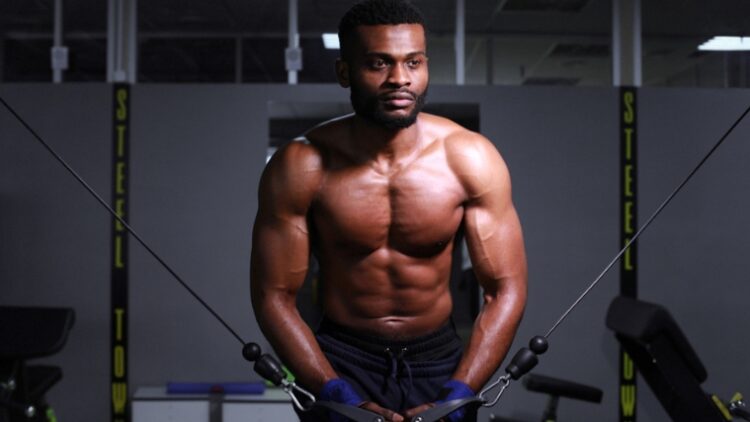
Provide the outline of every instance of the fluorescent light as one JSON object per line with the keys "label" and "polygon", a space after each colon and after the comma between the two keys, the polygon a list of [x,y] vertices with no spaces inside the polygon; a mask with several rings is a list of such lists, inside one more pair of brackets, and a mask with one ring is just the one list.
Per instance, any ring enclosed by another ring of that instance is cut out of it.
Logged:
{"label": "fluorescent light", "polygon": [[323,33],[322,36],[323,42],[326,49],[340,49],[338,34],[334,33]]}
{"label": "fluorescent light", "polygon": [[716,36],[700,45],[699,44],[698,50],[709,51],[750,51],[750,37],[726,36]]}

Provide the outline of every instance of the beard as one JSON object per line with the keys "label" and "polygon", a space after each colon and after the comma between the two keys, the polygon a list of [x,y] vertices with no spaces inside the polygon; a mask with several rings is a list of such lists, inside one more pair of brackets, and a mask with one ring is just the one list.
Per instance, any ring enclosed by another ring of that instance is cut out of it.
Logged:
{"label": "beard", "polygon": [[390,115],[383,108],[380,100],[377,95],[369,95],[359,88],[355,83],[350,86],[350,95],[351,103],[357,115],[362,117],[371,122],[390,130],[397,130],[407,128],[415,123],[418,115],[423,108],[426,100],[427,90],[418,95],[413,92],[408,91],[415,99],[411,112],[406,116],[396,116]]}

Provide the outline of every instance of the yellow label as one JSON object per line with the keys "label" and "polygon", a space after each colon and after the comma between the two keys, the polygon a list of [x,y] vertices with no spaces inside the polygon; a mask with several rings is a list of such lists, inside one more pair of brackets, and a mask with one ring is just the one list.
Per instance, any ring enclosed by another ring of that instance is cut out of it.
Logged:
{"label": "yellow label", "polygon": [[123,333],[124,319],[124,309],[120,308],[115,308],[114,312],[115,314],[115,322],[116,330],[115,335],[116,341],[122,341],[124,332]]}
{"label": "yellow label", "polygon": [[116,93],[117,107],[116,113],[116,117],[118,121],[125,121],[128,116],[127,104],[126,103],[128,96],[128,92],[126,88],[120,88],[122,89],[117,89]]}
{"label": "yellow label", "polygon": [[115,128],[117,132],[117,145],[116,149],[117,153],[116,153],[118,158],[122,159],[125,154],[125,137],[127,126],[123,124],[118,124]]}
{"label": "yellow label", "polygon": [[123,254],[122,239],[123,241],[122,235],[118,234],[114,238],[115,244],[115,267],[119,269],[120,268],[124,268]]}
{"label": "yellow label", "polygon": [[[118,216],[124,219],[125,217],[124,211],[125,205],[125,201],[122,197],[115,200],[115,210]],[[124,227],[122,223],[118,219],[115,222],[116,225],[115,229],[118,233],[124,231]]]}
{"label": "yellow label", "polygon": [[125,193],[125,189],[124,185],[125,179],[125,163],[121,162],[116,163],[115,188],[116,192],[119,196]]}
{"label": "yellow label", "polygon": [[114,376],[118,378],[124,377],[125,373],[125,350],[123,346],[117,344],[113,351],[113,368]]}
{"label": "yellow label", "polygon": [[623,385],[620,389],[620,402],[622,410],[622,414],[627,417],[632,417],[634,414],[636,397],[635,390],[635,385]]}
{"label": "yellow label", "polygon": [[633,159],[632,155],[632,150],[633,138],[634,128],[630,127],[624,129],[625,139],[625,152],[626,160],[629,161]]}
{"label": "yellow label", "polygon": [[[631,255],[632,248],[628,248],[625,252],[625,253],[623,257],[623,262],[624,270],[629,271],[633,271],[634,267],[632,261],[632,253]],[[629,238],[625,238],[625,243],[629,242],[630,240]]]}
{"label": "yellow label", "polygon": [[113,412],[117,415],[121,415],[125,413],[125,409],[127,400],[127,384],[122,382],[112,383],[112,398]]}
{"label": "yellow label", "polygon": [[632,381],[634,379],[635,373],[634,363],[630,357],[628,353],[623,353],[623,365],[622,369],[623,373],[623,378],[628,381]]}
{"label": "yellow label", "polygon": [[623,118],[625,123],[630,124],[634,123],[635,117],[635,112],[634,107],[635,97],[633,91],[625,91],[623,99],[625,107]]}

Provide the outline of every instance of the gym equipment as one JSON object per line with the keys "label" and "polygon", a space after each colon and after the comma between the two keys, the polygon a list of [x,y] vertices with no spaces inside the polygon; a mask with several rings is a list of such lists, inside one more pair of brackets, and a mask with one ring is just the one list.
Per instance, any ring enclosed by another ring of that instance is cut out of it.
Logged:
{"label": "gym equipment", "polygon": [[[517,380],[536,366],[538,362],[538,357],[548,349],[548,339],[558,327],[586,296],[600,281],[653,221],[713,154],[745,117],[750,111],[749,106],[688,174],[629,240],[604,269],[552,326],[544,336],[535,336],[530,340],[529,347],[520,349],[513,357],[504,374],[480,392],[476,398],[463,399],[444,403],[414,418],[416,422],[426,422],[440,418],[432,419],[438,409],[447,410],[446,415],[456,408],[465,405],[473,405],[477,402],[486,407],[493,406],[500,398],[512,380]],[[1,96],[0,102],[59,163],[121,224],[178,282],[242,344],[244,358],[255,363],[254,367],[257,372],[277,385],[290,395],[295,406],[302,410],[306,410],[295,396],[295,392],[308,397],[312,403],[316,403],[314,396],[286,378],[279,363],[268,354],[263,354],[257,344],[245,342],[239,334],[210,306],[152,249],[143,240],[111,206],[105,201],[34,130]],[[483,397],[496,387],[500,388],[493,400],[487,400]],[[366,419],[367,415],[362,415],[363,419],[351,418],[357,420],[382,420],[380,417]],[[363,409],[348,409],[352,411]]]}
{"label": "gym equipment", "polygon": [[588,294],[594,288],[640,236],[713,154],[750,112],[750,105],[745,110],[724,133],[687,175],[656,209],[646,221],[625,244],[601,272],[568,308],[563,313],[547,332],[544,336],[535,336],[530,340],[529,347],[520,349],[513,357],[510,364],[506,369],[506,373],[484,389],[479,395],[480,399],[492,389],[499,386],[499,390],[494,400],[485,405],[490,406],[497,402],[512,380],[516,380],[529,371],[538,364],[538,355],[542,354],[548,349],[548,339],[558,327]]}
{"label": "gym equipment", "polygon": [[74,311],[68,308],[21,307],[1,306],[0,311],[0,422],[28,422],[55,421],[54,414],[45,399],[46,392],[62,378],[62,371],[58,366],[40,365],[27,365],[26,360],[53,355],[60,351],[66,343],[68,334],[74,323]]}
{"label": "gym equipment", "polygon": [[745,409],[741,397],[736,397],[727,406],[715,396],[708,395],[700,386],[707,378],[707,371],[676,322],[665,308],[660,305],[621,296],[614,299],[610,305],[606,319],[606,326],[614,331],[617,339],[633,360],[654,394],[671,418],[678,421],[695,420],[707,422],[732,420],[731,414],[750,421],[750,414]]}
{"label": "gym equipment", "polygon": [[[525,388],[530,391],[542,393],[548,395],[548,401],[540,420],[543,422],[553,422],[557,421],[557,409],[560,398],[568,398],[595,403],[601,403],[603,393],[601,389],[594,387],[561,379],[533,373],[529,373],[523,378],[522,382]],[[495,422],[521,422],[516,420],[496,416],[492,415],[490,421]]]}

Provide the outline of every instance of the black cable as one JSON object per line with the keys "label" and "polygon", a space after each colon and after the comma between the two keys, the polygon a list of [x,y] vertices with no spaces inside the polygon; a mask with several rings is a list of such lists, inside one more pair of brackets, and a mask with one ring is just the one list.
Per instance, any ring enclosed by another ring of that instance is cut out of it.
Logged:
{"label": "black cable", "polygon": [[622,256],[641,234],[661,212],[674,197],[687,183],[724,141],[728,136],[745,117],[750,111],[750,106],[749,106],[700,161],[687,176],[667,198],[662,203],[642,226],[638,230],[634,235],[617,254],[598,276],[566,311],[562,315],[554,324],[544,337],[548,338],[563,321],[568,315],[599,282],[602,278]]}
{"label": "black cable", "polygon": [[171,268],[130,226],[123,218],[119,216],[83,178],[70,166],[65,161],[48,143],[44,141],[8,103],[0,96],[0,101],[11,114],[31,133],[76,180],[118,221],[122,224],[133,237],[176,279],[193,297],[223,325],[241,344],[245,345],[245,342],[214,309],[210,306]]}
{"label": "black cable", "polygon": [[[536,341],[538,348],[533,346],[529,356],[544,353],[547,348],[546,340],[599,282],[661,212],[666,207],[725,140],[728,136],[745,117],[750,111],[750,105],[691,171],[686,177],[662,203],[609,263],[605,268],[553,325],[544,337],[538,336],[531,340],[533,345]],[[120,222],[135,239],[207,310],[244,346],[245,342],[228,324],[219,314],[215,311],[153,250],[141,238],[96,192],[39,136],[1,96],[0,101],[18,120],[78,181],[116,219]],[[261,353],[258,348],[253,355]],[[537,364],[534,356],[534,362],[532,366]],[[527,372],[530,367],[523,372]]]}

